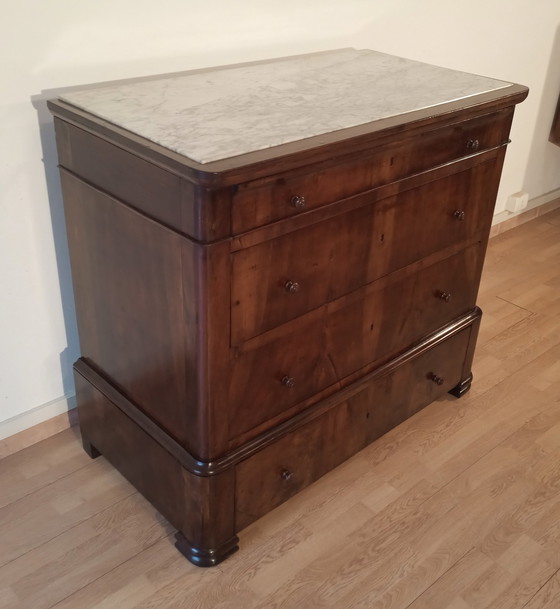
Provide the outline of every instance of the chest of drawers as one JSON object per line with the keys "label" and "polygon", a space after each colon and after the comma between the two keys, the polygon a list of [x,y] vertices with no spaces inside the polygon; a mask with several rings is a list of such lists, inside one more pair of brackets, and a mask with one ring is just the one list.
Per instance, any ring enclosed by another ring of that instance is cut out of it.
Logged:
{"label": "chest of drawers", "polygon": [[[515,104],[526,97],[526,88],[364,51],[347,50],[285,60],[143,80],[68,94],[48,104],[54,115],[82,356],[74,366],[83,445],[92,457],[103,453],[178,529],[177,546],[195,565],[215,565],[237,549],[236,533],[447,391],[458,397],[468,390],[480,313],[476,299],[496,194]],[[318,96],[307,93],[311,81]]]}

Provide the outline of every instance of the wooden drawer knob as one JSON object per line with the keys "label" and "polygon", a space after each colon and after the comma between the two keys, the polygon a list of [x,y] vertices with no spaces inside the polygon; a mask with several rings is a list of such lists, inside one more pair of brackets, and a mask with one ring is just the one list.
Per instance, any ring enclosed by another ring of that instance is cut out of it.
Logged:
{"label": "wooden drawer knob", "polygon": [[466,144],[467,150],[475,152],[479,149],[480,144],[478,139],[469,139]]}
{"label": "wooden drawer knob", "polygon": [[284,289],[285,287],[286,291],[292,294],[298,293],[300,289],[300,285],[298,282],[288,281],[284,284]]}
{"label": "wooden drawer knob", "polygon": [[437,297],[447,303],[449,303],[451,300],[451,294],[447,292],[442,291],[438,291],[436,294]]}
{"label": "wooden drawer knob", "polygon": [[290,201],[292,206],[297,208],[301,208],[305,207],[306,201],[305,202],[305,197],[300,195],[295,195],[291,197]]}
{"label": "wooden drawer knob", "polygon": [[286,375],[281,379],[281,383],[287,388],[293,388],[295,384],[295,379]]}
{"label": "wooden drawer knob", "polygon": [[430,380],[436,384],[436,385],[440,386],[444,383],[444,379],[441,377],[437,375],[432,373],[430,376]]}
{"label": "wooden drawer knob", "polygon": [[455,210],[452,215],[454,219],[455,219],[459,221],[464,221],[465,219],[465,212],[462,210]]}
{"label": "wooden drawer knob", "polygon": [[286,469],[283,469],[281,473],[281,478],[285,481],[290,481],[293,477],[294,476],[293,472],[290,471]]}

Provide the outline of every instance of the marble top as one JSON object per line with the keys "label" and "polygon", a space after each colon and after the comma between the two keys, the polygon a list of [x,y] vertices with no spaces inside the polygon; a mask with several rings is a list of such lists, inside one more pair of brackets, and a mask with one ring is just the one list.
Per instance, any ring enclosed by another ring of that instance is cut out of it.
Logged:
{"label": "marble top", "polygon": [[69,92],[61,96],[62,100],[202,164],[256,151],[409,112],[431,107],[509,86],[506,82],[409,60],[369,50],[342,49],[335,51],[286,58],[249,65],[129,81]]}

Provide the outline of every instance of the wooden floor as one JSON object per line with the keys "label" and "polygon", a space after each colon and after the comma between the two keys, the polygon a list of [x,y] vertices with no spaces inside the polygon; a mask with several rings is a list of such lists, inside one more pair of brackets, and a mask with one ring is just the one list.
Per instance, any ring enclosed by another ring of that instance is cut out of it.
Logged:
{"label": "wooden floor", "polygon": [[297,496],[241,533],[241,551],[214,569],[197,569],[181,557],[173,546],[173,530],[144,499],[101,458],[91,462],[82,451],[76,429],[62,433],[0,461],[0,608],[42,609],[272,608],[433,609],[559,609],[560,601],[560,214],[557,210],[491,240],[479,303],[485,311],[471,392],[460,401],[449,396],[433,404]]}

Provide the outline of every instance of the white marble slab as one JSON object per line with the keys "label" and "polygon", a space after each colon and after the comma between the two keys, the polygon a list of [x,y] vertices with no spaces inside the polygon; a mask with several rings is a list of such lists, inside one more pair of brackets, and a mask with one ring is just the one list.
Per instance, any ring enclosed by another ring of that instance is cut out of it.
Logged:
{"label": "white marble slab", "polygon": [[244,67],[233,67],[192,74],[174,75],[66,93],[61,99],[200,163],[207,163],[346,128],[506,87],[509,83],[412,61],[369,50],[342,49],[337,51],[283,59]]}

